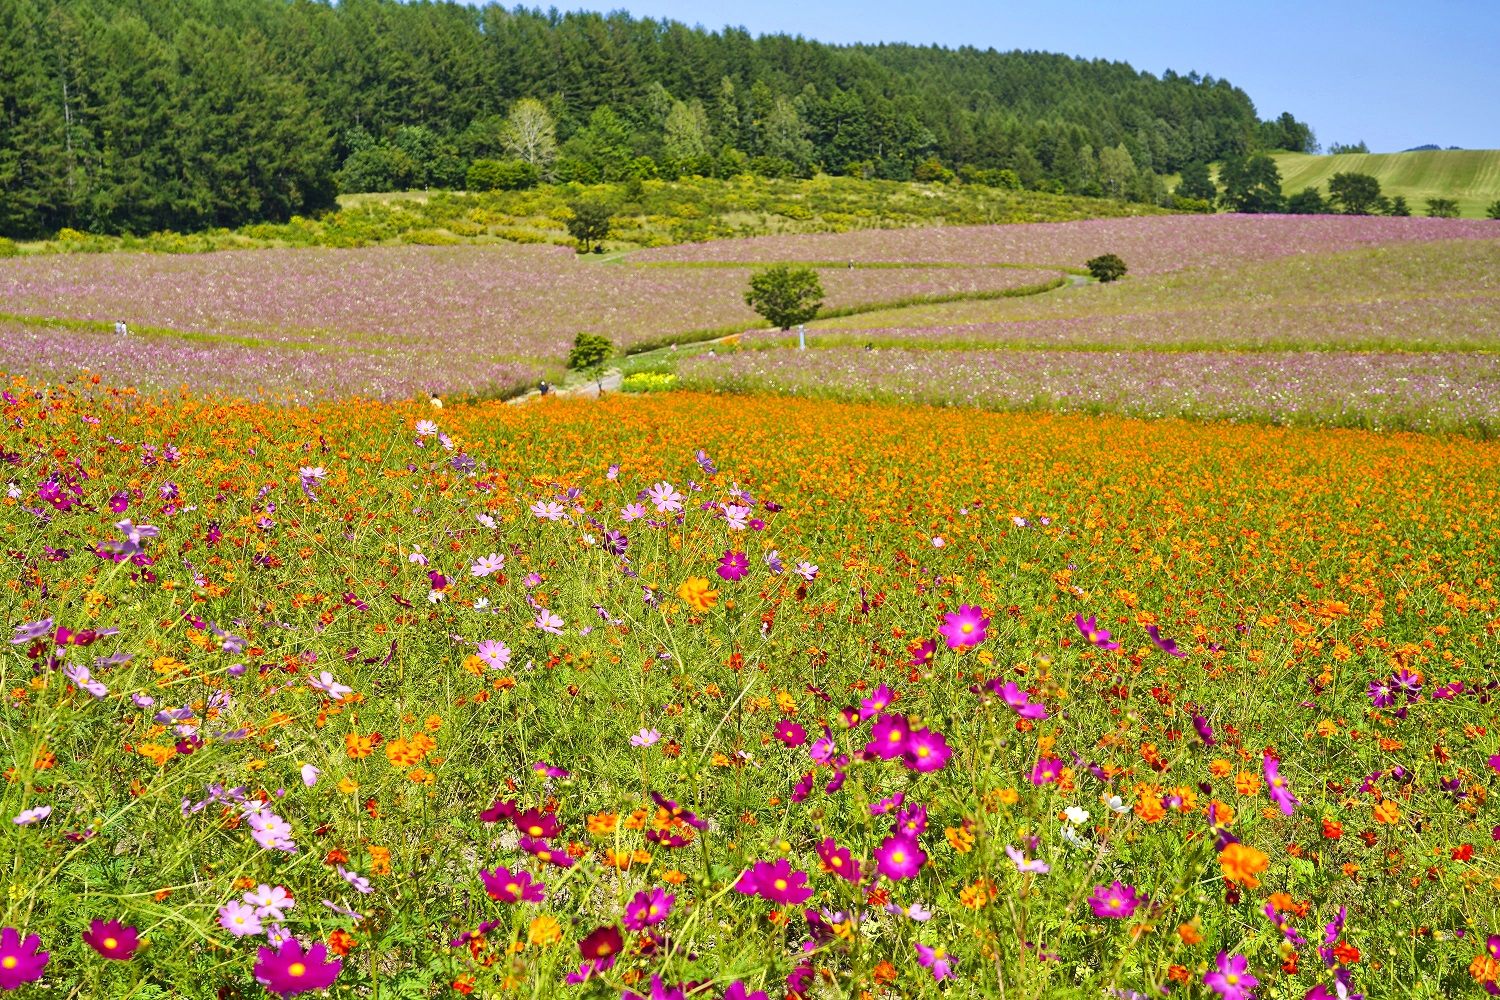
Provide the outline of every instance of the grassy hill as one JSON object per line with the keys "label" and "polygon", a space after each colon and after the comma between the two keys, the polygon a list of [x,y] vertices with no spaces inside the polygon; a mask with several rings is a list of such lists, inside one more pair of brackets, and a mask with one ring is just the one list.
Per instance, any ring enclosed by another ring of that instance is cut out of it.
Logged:
{"label": "grassy hill", "polygon": [[1482,218],[1488,205],[1500,198],[1500,150],[1441,150],[1378,154],[1313,155],[1297,153],[1273,154],[1283,178],[1283,190],[1289,195],[1310,186],[1320,187],[1326,194],[1329,177],[1338,172],[1355,172],[1373,175],[1380,181],[1383,194],[1404,196],[1415,214],[1424,214],[1426,199],[1434,197],[1456,198],[1463,217]]}

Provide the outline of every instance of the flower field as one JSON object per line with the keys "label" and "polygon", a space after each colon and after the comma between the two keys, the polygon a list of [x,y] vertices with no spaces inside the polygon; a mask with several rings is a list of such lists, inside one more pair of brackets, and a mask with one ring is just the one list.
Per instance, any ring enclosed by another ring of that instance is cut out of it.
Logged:
{"label": "flower field", "polygon": [[691,387],[1009,410],[1022,409],[1123,413],[1129,415],[1466,433],[1486,437],[1500,433],[1500,362],[1493,353],[1432,351],[1427,353],[1146,351],[865,349],[837,346],[803,352],[786,347],[686,358],[676,367],[680,381]]}
{"label": "flower field", "polygon": [[524,406],[325,403],[301,408],[189,399],[164,404],[88,381],[50,388],[14,380],[3,395],[5,621],[0,829],[8,880],[0,928],[0,989],[47,997],[444,997],[1221,997],[1473,997],[1500,989],[1500,820],[1488,798],[1500,777],[1495,711],[1500,445],[1458,438],[1039,414],[994,414],[681,393]]}
{"label": "flower field", "polygon": [[[651,267],[589,261],[562,247],[407,247],[338,250],[315,248],[228,251],[197,255],[109,254],[48,255],[0,260],[0,301],[6,314],[26,319],[33,330],[0,340],[0,367],[41,377],[68,377],[85,368],[143,388],[176,389],[179,385],[244,394],[260,389],[282,396],[364,395],[392,400],[432,391],[470,396],[501,392],[555,373],[574,336],[581,331],[605,332],[620,347],[706,328],[754,326],[758,319],[742,300],[750,269]],[[995,293],[1042,284],[1057,277],[1056,271],[985,267],[835,268],[821,274],[830,309],[918,298]],[[135,337],[119,343],[110,330],[117,319],[138,329]],[[96,324],[98,329],[78,329],[78,321]]]}
{"label": "flower field", "polygon": [[1155,274],[1187,267],[1246,263],[1304,254],[1330,253],[1367,247],[1442,240],[1495,238],[1498,227],[1493,221],[1353,216],[1214,215],[1178,215],[997,226],[963,226],[732,239],[643,250],[632,256],[639,261],[762,262],[785,260],[842,260],[920,263],[1002,261],[1041,267],[1080,266],[1088,259],[1106,251],[1121,255],[1135,274]]}

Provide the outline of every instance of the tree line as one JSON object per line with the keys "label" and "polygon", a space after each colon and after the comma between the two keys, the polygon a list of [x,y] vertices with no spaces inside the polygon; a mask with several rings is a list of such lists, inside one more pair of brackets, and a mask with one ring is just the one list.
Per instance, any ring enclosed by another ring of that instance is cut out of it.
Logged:
{"label": "tree line", "polygon": [[782,35],[753,37],[741,28],[712,31],[626,15],[388,0],[3,0],[0,11],[0,235],[36,236],[67,227],[110,233],[227,227],[327,209],[340,191],[425,187],[520,186],[539,180],[586,182],[684,174],[798,176],[824,172],[895,179],[963,180],[1147,200],[1165,195],[1153,178],[1186,166],[1267,148],[1314,149],[1312,131],[1289,114],[1262,122],[1245,92],[1213,76],[1142,73],[1127,64],[1041,53],[894,45],[834,46]]}

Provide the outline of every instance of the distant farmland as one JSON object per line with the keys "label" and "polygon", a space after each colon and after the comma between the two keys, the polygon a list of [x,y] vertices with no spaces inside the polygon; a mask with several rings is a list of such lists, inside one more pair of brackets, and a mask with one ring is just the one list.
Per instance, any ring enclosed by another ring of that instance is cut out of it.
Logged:
{"label": "distant farmland", "polygon": [[1433,150],[1383,154],[1312,155],[1297,153],[1273,154],[1281,173],[1283,190],[1289,195],[1308,187],[1319,187],[1326,195],[1328,181],[1337,172],[1355,172],[1373,175],[1379,180],[1384,194],[1406,198],[1414,214],[1424,214],[1427,198],[1442,197],[1457,199],[1462,217],[1483,218],[1488,205],[1500,198],[1500,150]]}

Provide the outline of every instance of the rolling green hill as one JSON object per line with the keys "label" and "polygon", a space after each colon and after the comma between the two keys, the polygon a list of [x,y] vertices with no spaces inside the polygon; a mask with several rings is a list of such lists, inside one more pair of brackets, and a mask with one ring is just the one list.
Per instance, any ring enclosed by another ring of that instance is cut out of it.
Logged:
{"label": "rolling green hill", "polygon": [[1311,186],[1319,187],[1326,194],[1329,177],[1338,172],[1355,172],[1373,175],[1381,182],[1382,193],[1390,196],[1403,195],[1416,215],[1425,214],[1426,199],[1433,197],[1456,198],[1463,217],[1482,218],[1488,205],[1500,198],[1500,150],[1486,150],[1441,150],[1378,154],[1315,155],[1296,153],[1273,154],[1283,178],[1283,190],[1289,195]]}

